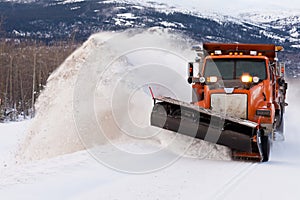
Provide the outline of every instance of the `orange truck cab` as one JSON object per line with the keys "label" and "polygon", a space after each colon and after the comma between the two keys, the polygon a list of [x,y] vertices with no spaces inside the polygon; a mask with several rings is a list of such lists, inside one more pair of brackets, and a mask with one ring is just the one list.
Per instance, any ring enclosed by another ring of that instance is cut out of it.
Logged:
{"label": "orange truck cab", "polygon": [[[259,124],[266,129],[265,134],[269,134],[274,138],[274,132],[283,133],[283,115],[286,105],[285,100],[287,85],[284,79],[284,74],[285,68],[284,63],[279,63],[277,53],[284,49],[280,46],[276,46],[272,44],[231,44],[207,43],[202,47],[198,46],[193,47],[197,54],[197,58],[194,63],[189,63],[189,75],[188,82],[192,84],[193,92],[192,104],[227,115],[255,122]],[[195,63],[199,66],[198,71],[196,76],[194,76],[194,67]]]}

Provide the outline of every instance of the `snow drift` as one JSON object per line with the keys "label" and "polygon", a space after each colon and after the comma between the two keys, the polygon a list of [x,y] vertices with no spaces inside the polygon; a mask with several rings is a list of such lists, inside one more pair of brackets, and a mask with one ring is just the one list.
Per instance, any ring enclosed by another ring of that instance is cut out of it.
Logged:
{"label": "snow drift", "polygon": [[[149,126],[150,115],[153,103],[149,91],[150,86],[153,90],[155,95],[162,95],[169,96],[189,102],[191,92],[186,80],[186,69],[187,61],[192,60],[195,55],[190,49],[194,41],[187,37],[164,29],[154,28],[146,30],[130,30],[120,33],[110,33],[106,32],[93,35],[62,64],[49,78],[46,88],[40,96],[36,104],[37,114],[31,126],[27,137],[20,150],[19,156],[27,160],[48,158],[81,150],[88,149],[92,155],[106,162],[115,162],[109,159],[117,155],[108,154],[103,158],[101,152],[108,150],[113,152],[118,151],[120,157],[131,155],[142,155],[139,159],[148,155],[152,155],[151,159],[156,159],[162,151],[171,155],[173,161],[177,156],[182,154],[189,148],[189,156],[225,159],[229,159],[227,148],[209,144]],[[121,163],[114,163],[113,166]]]}

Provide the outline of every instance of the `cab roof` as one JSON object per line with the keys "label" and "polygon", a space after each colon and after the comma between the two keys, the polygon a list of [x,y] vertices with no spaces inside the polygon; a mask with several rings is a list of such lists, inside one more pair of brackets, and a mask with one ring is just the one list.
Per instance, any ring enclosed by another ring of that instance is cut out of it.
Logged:
{"label": "cab roof", "polygon": [[244,55],[250,55],[250,51],[256,51],[261,53],[272,61],[274,61],[274,60],[276,56],[276,52],[279,51],[283,50],[283,48],[275,45],[273,44],[238,44],[233,43],[229,44],[223,43],[204,43],[203,46],[204,51],[205,49],[205,54],[209,55],[215,51],[216,50],[221,50],[223,55],[224,54],[228,54],[227,55],[231,52],[243,52]]}

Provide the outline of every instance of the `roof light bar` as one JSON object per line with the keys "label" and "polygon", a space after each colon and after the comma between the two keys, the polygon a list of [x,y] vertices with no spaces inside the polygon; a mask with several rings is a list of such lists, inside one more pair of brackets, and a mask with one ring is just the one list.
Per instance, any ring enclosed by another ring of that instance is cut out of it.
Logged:
{"label": "roof light bar", "polygon": [[221,55],[222,53],[222,51],[220,50],[215,50],[214,53],[216,55]]}

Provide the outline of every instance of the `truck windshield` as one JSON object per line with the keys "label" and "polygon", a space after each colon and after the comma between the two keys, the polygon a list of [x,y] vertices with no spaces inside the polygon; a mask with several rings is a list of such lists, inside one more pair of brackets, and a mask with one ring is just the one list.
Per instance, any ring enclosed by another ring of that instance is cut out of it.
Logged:
{"label": "truck windshield", "polygon": [[216,76],[220,77],[224,80],[226,80],[239,79],[243,74],[247,73],[252,76],[257,76],[261,80],[263,80],[267,78],[266,66],[265,60],[261,59],[217,59],[211,60],[213,59],[207,59],[206,62],[205,66],[204,75],[206,77],[212,76]]}

